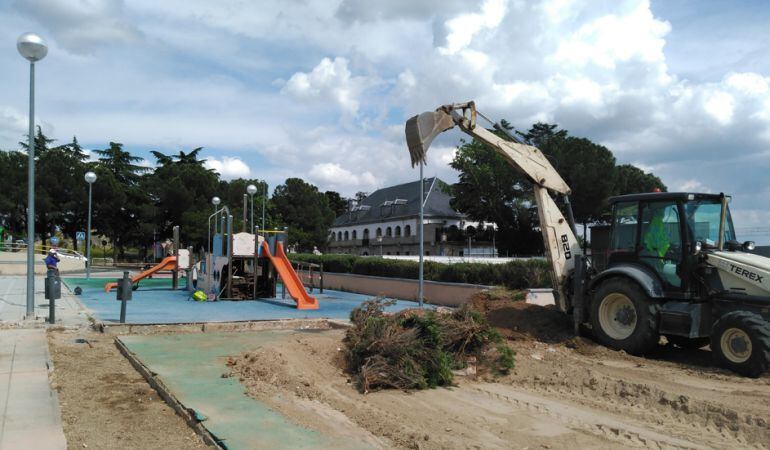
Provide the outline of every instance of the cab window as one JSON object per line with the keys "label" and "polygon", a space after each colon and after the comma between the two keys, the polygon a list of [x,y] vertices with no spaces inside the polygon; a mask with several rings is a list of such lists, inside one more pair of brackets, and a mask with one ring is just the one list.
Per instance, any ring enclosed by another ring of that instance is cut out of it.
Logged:
{"label": "cab window", "polygon": [[635,251],[637,238],[638,202],[618,202],[614,207],[612,233],[610,240],[610,250],[615,251]]}

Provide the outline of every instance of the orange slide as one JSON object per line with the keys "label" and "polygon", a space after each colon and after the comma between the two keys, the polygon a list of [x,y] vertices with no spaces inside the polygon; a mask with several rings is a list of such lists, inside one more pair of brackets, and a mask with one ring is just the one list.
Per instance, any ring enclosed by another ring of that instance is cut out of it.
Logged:
{"label": "orange slide", "polygon": [[[153,267],[140,273],[132,278],[132,283],[135,283],[140,280],[148,277],[157,272],[167,270],[177,270],[177,261],[175,256],[169,256],[164,258],[160,263]],[[111,282],[104,285],[105,292],[109,292],[111,289],[116,288],[118,284],[115,282]]]}
{"label": "orange slide", "polygon": [[267,242],[263,240],[262,245],[263,256],[268,257],[271,263],[276,269],[283,283],[291,296],[295,301],[297,305],[297,309],[318,309],[319,305],[316,298],[308,294],[302,282],[286,256],[281,242],[276,242],[276,255],[271,255]]}

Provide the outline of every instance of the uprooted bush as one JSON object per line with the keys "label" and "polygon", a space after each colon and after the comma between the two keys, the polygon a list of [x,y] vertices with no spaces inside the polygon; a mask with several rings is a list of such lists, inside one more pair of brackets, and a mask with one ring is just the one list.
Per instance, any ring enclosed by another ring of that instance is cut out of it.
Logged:
{"label": "uprooted bush", "polygon": [[488,325],[483,315],[466,306],[451,312],[412,309],[389,315],[383,310],[394,302],[373,298],[351,312],[352,327],[347,331],[345,339],[345,358],[348,372],[352,374],[358,388],[363,393],[381,389],[398,389],[405,390],[430,388],[451,385],[453,380],[453,370],[466,367],[469,360],[475,359],[477,367],[487,369],[490,373],[505,374],[514,366],[513,351],[502,342],[501,334]]}

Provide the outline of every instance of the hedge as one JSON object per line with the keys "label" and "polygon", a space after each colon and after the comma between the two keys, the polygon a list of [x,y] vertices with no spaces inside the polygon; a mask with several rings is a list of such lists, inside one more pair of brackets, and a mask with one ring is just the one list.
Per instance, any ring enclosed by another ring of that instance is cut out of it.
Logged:
{"label": "hedge", "polygon": [[[448,264],[429,261],[424,262],[424,276],[425,280],[488,285],[500,285],[512,289],[540,288],[551,286],[549,266],[546,261],[538,259],[512,261],[502,264],[472,263],[462,263]],[[378,257],[335,254],[322,255],[306,254],[288,254],[289,259],[296,262],[323,264],[324,271],[329,272],[412,279],[419,279],[419,265],[417,261],[388,259]]]}

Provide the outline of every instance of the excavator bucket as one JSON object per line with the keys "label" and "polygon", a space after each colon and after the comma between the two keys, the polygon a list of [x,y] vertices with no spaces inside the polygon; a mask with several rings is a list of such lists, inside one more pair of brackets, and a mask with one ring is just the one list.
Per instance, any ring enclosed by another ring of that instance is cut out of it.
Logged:
{"label": "excavator bucket", "polygon": [[418,164],[426,162],[426,153],[434,138],[439,134],[455,126],[453,118],[447,113],[441,110],[433,112],[425,112],[408,119],[405,128],[406,139],[411,158],[412,168]]}

